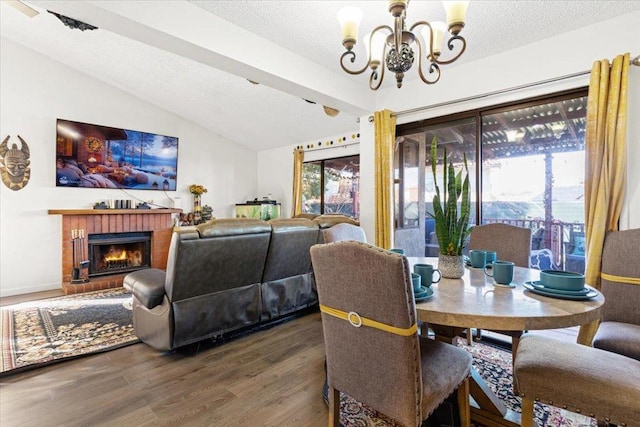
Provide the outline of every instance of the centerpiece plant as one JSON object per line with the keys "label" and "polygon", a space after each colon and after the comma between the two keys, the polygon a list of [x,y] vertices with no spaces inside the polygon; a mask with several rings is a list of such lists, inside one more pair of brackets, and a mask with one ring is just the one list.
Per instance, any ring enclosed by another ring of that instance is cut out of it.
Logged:
{"label": "centerpiece plant", "polygon": [[189,192],[193,195],[194,203],[193,221],[193,225],[197,225],[203,222],[202,219],[202,208],[201,199],[202,195],[208,191],[203,185],[195,184],[189,185]]}
{"label": "centerpiece plant", "polygon": [[464,168],[457,171],[454,169],[453,162],[448,159],[446,147],[444,148],[442,181],[443,189],[442,193],[437,181],[436,170],[438,155],[437,139],[434,135],[431,144],[431,161],[432,171],[435,188],[435,194],[433,198],[433,214],[429,214],[435,219],[435,231],[439,246],[439,267],[443,277],[454,278],[460,278],[464,273],[464,266],[462,252],[470,232],[469,219],[471,206],[469,188],[469,176],[466,153],[463,154],[463,162]]}

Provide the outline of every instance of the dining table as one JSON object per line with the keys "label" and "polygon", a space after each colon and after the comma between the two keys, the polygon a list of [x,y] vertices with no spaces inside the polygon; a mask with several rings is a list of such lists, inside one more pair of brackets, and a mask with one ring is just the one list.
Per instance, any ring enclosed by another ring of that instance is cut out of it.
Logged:
{"label": "dining table", "polygon": [[[525,287],[525,283],[539,281],[541,271],[531,268],[515,267],[512,282],[509,287],[495,284],[494,280],[485,273],[485,269],[466,266],[463,277],[456,279],[442,277],[440,281],[431,285],[432,293],[429,297],[416,302],[417,319],[434,333],[436,339],[452,343],[463,331],[474,328],[501,332],[512,337],[512,358],[516,356],[519,339],[523,332],[580,326],[577,343],[589,345],[597,326],[605,299],[603,295],[594,289],[589,299],[569,299],[546,296],[533,292]],[[494,425],[515,426],[520,425],[520,414],[508,409],[492,391],[477,371],[472,370],[470,385],[472,419],[484,425]],[[438,257],[407,257],[412,272],[415,264],[429,264],[437,268]]]}

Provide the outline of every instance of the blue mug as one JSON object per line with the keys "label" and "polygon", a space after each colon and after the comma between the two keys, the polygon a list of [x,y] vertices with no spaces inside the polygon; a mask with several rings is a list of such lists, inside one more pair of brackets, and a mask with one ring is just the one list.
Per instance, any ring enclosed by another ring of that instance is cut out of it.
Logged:
{"label": "blue mug", "polygon": [[[514,262],[496,260],[491,265],[491,270],[486,269],[490,266],[485,267],[484,271],[487,276],[493,277],[497,284],[509,285],[513,280],[514,266]],[[493,274],[488,273],[490,270]]]}
{"label": "blue mug", "polygon": [[[414,272],[413,274],[418,274],[421,278],[422,286],[429,287],[434,283],[440,282],[442,276],[440,271],[429,264],[415,264],[413,268]],[[432,279],[435,273],[438,273],[437,280]]]}
{"label": "blue mug", "polygon": [[487,262],[486,255],[486,251],[482,250],[470,250],[469,252],[469,256],[470,262],[472,267],[477,268],[483,268],[486,266]]}

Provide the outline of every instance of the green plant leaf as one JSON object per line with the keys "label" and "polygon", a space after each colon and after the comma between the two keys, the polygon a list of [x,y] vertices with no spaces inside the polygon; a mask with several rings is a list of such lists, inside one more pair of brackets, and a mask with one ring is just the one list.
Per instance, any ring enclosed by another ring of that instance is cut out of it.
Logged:
{"label": "green plant leaf", "polygon": [[[456,172],[452,162],[448,161],[447,151],[444,147],[443,168],[442,178],[444,192],[441,196],[440,188],[437,181],[436,167],[437,163],[437,139],[434,135],[431,145],[431,162],[435,191],[433,199],[433,217],[435,221],[435,230],[438,240],[440,253],[447,255],[461,255],[470,232],[469,221],[471,208],[469,188],[469,173],[466,152],[463,156],[464,169]],[[460,202],[460,210],[458,210],[458,202]]]}

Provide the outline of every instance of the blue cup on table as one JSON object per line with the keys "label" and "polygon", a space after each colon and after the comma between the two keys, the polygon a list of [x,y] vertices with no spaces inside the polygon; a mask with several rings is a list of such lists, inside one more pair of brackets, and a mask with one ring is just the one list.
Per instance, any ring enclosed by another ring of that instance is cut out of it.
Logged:
{"label": "blue cup on table", "polygon": [[[513,281],[514,266],[514,262],[497,260],[490,265],[492,270],[487,270],[489,266],[486,266],[484,270],[486,275],[494,278],[494,280],[497,284],[508,285]],[[489,272],[491,271],[491,275]]]}
{"label": "blue cup on table", "polygon": [[415,273],[411,273],[411,277],[414,294],[420,291],[421,289],[421,277],[420,275]]}
{"label": "blue cup on table", "polygon": [[393,248],[388,250],[391,252],[396,253],[402,255],[404,255],[404,250],[400,248]]}
{"label": "blue cup on table", "polygon": [[472,267],[477,268],[483,268],[485,267],[487,263],[486,256],[486,251],[482,250],[473,250],[469,251],[469,256],[470,262]]}
{"label": "blue cup on table", "polygon": [[[422,286],[426,287],[430,287],[434,283],[440,282],[441,276],[441,272],[432,265],[428,264],[415,264],[413,268],[414,272],[413,274],[418,274],[421,278]],[[433,277],[437,272],[437,280],[434,280]]]}
{"label": "blue cup on table", "polygon": [[486,263],[487,265],[491,264],[497,260],[497,254],[495,251],[491,251],[487,250],[486,252],[485,250],[486,258]]}

